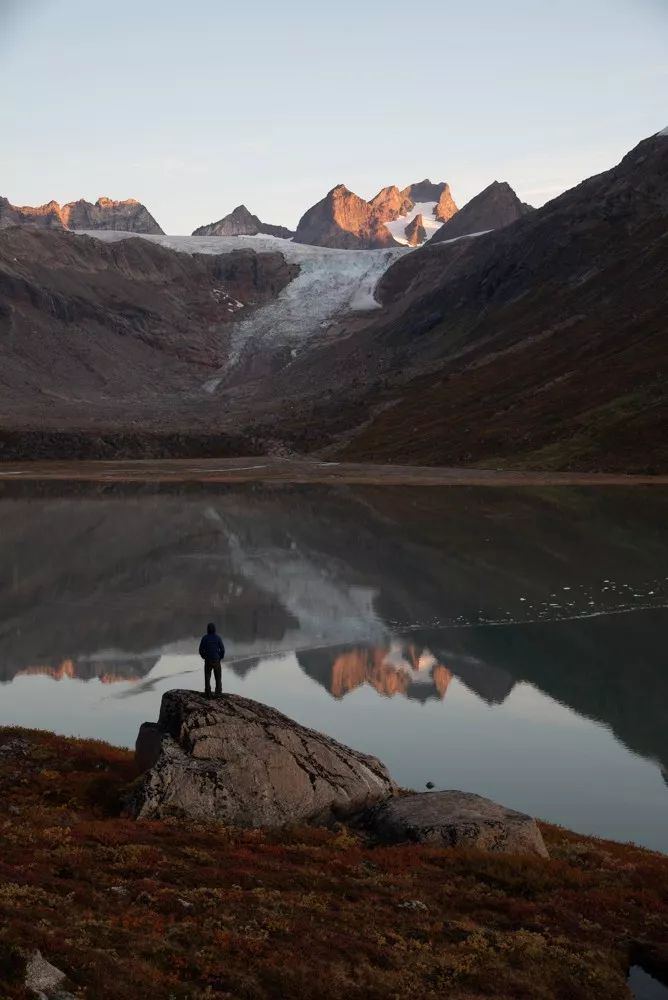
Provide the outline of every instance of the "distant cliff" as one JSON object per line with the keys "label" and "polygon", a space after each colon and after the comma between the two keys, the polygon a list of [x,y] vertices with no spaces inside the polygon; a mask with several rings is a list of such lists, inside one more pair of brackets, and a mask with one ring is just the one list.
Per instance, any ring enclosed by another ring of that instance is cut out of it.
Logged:
{"label": "distant cliff", "polygon": [[265,223],[249,211],[245,205],[240,205],[227,215],[216,222],[199,227],[193,231],[192,236],[222,236],[267,235],[286,239],[290,239],[296,234],[286,227]]}
{"label": "distant cliff", "polygon": [[144,205],[134,199],[117,201],[101,196],[94,204],[83,199],[60,206],[58,202],[53,201],[41,206],[14,206],[5,198],[0,198],[0,228],[6,228],[17,225],[27,225],[36,227],[78,230],[114,230],[159,235],[164,232]]}

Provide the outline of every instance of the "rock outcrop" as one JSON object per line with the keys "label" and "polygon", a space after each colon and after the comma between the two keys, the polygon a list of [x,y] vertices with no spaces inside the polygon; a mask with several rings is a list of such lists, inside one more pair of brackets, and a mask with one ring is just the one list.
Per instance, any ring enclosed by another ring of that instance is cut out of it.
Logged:
{"label": "rock outcrop", "polygon": [[422,214],[418,214],[405,228],[405,235],[410,246],[418,246],[425,242],[427,234],[424,226],[424,222]]}
{"label": "rock outcrop", "polygon": [[380,222],[389,222],[407,214],[414,208],[414,203],[408,193],[408,189],[401,191],[395,186],[389,186],[384,188],[368,203],[372,211]]}
{"label": "rock outcrop", "polygon": [[385,225],[385,220],[379,216],[370,204],[352,192],[344,184],[339,184],[329,192],[324,198],[305,213],[300,220],[295,236],[295,242],[341,249],[365,249],[382,248],[396,245],[394,239]]}
{"label": "rock outcrop", "polygon": [[449,190],[449,185],[445,182],[433,182],[427,178],[419,182],[414,183],[405,188],[403,193],[409,197],[413,203],[424,202],[438,202],[444,191]]}
{"label": "rock outcrop", "polygon": [[[446,182],[435,183],[425,179],[401,190],[393,185],[382,188],[370,201],[366,202],[341,184],[328,193],[326,197],[306,212],[300,221],[295,237],[295,242],[345,249],[372,249],[395,245],[396,241],[386,224],[408,215],[418,203],[429,203],[434,205],[433,216],[440,221],[445,221],[458,211]],[[421,239],[413,239],[412,246],[420,245],[427,237],[426,231]]]}
{"label": "rock outcrop", "polygon": [[440,195],[434,210],[434,217],[439,221],[446,222],[456,214],[459,210],[452,196],[450,188],[448,184],[444,184],[443,190]]}
{"label": "rock outcrop", "polygon": [[160,235],[164,232],[144,205],[134,199],[116,201],[102,196],[93,204],[82,199],[61,206],[55,201],[36,207],[25,206],[21,207],[14,206],[5,198],[0,198],[0,229],[18,225],[27,225],[42,228],[49,228],[79,230],[111,230]]}
{"label": "rock outcrop", "polygon": [[240,205],[230,213],[214,223],[202,226],[193,231],[192,236],[227,236],[258,235],[262,234],[287,239],[292,239],[296,233],[286,227],[264,223],[255,215],[250,212],[245,205]]}
{"label": "rock outcrop", "polygon": [[137,818],[156,818],[173,815],[215,819],[237,827],[272,827],[301,822],[324,822],[358,813],[392,795],[397,789],[383,764],[375,758],[350,749],[320,733],[307,729],[269,706],[231,694],[211,701],[192,691],[174,690],[163,695],[156,736],[145,733],[138,759],[143,765],[156,758],[128,806]]}
{"label": "rock outcrop", "polygon": [[502,806],[475,794],[452,790],[448,791],[420,793],[392,798],[378,808],[373,819],[373,830],[382,841],[387,843],[412,842],[444,847],[474,848],[486,851],[519,854],[532,854],[547,857],[548,853],[538,826],[532,817]]}
{"label": "rock outcrop", "polygon": [[111,230],[132,232],[156,235],[162,235],[163,231],[156,221],[143,204],[134,199],[117,201],[105,197],[101,197],[93,204],[82,199],[64,205],[61,212],[64,225],[73,230]]}
{"label": "rock outcrop", "polygon": [[471,234],[504,228],[523,216],[534,211],[532,206],[521,202],[514,191],[507,182],[494,181],[456,213],[455,217],[451,216],[432,238],[431,242],[436,243]]}
{"label": "rock outcrop", "polygon": [[53,201],[40,207],[20,206],[12,205],[6,197],[0,197],[0,229],[13,226],[26,225],[47,228],[64,229],[64,225],[61,214],[61,209],[57,202]]}

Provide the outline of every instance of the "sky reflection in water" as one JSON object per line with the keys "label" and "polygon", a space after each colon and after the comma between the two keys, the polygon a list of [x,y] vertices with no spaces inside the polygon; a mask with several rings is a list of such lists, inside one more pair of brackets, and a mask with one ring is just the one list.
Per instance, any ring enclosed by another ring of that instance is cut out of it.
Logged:
{"label": "sky reflection in water", "polygon": [[272,704],[300,721],[381,757],[401,783],[422,789],[426,782],[472,790],[579,830],[668,850],[668,666],[664,652],[668,630],[666,575],[668,492],[661,490],[532,490],[284,487],[246,487],[192,492],[18,496],[0,498],[0,720],[132,744],[140,722],[156,717],[162,692],[174,686],[199,687],[202,679],[195,643],[208,618],[218,619],[231,655],[223,675],[225,688]]}

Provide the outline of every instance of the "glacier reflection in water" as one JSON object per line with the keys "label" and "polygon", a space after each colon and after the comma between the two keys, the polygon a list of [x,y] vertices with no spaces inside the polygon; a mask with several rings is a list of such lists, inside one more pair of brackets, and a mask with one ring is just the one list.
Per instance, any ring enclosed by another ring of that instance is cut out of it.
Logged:
{"label": "glacier reflection in water", "polygon": [[383,758],[401,783],[419,788],[426,783],[472,790],[576,829],[668,850],[668,667],[666,663],[668,534],[668,491],[657,489],[528,489],[247,486],[178,492],[79,490],[26,494],[25,488],[6,489],[0,497],[0,723],[36,726],[132,745],[140,721],[156,718],[162,692],[174,686],[199,687],[202,673],[196,653],[197,636],[209,618],[217,619],[230,651],[224,674],[226,689],[266,701],[305,723]]}

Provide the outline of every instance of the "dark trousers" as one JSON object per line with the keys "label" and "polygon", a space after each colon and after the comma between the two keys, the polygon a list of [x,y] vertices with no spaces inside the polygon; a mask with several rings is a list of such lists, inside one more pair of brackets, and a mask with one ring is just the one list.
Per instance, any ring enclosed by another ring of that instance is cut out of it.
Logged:
{"label": "dark trousers", "polygon": [[222,694],[221,661],[216,661],[205,661],[204,666],[205,694],[211,694],[211,674],[213,670],[215,681],[215,694]]}

